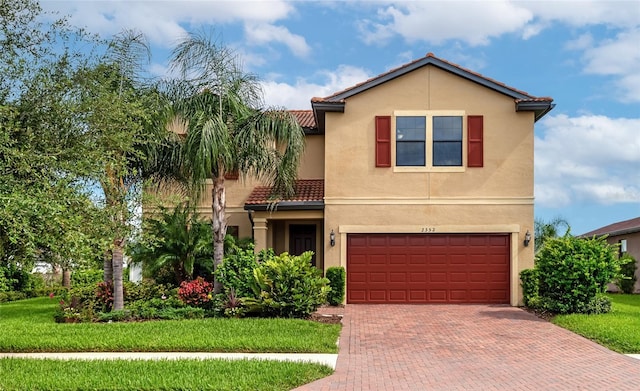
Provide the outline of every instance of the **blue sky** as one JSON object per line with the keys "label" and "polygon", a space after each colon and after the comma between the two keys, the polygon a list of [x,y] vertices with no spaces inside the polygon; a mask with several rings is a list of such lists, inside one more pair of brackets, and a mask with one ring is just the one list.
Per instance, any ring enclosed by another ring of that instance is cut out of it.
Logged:
{"label": "blue sky", "polygon": [[580,234],[611,223],[640,216],[640,1],[370,1],[78,1],[41,0],[44,9],[70,16],[71,23],[107,37],[126,28],[135,28],[145,33],[151,42],[153,54],[151,72],[160,76],[166,73],[168,55],[173,44],[185,33],[191,31],[213,31],[225,45],[234,49],[241,57],[246,70],[257,74],[263,82],[266,104],[292,109],[310,109],[310,97],[325,96],[432,52],[437,56],[534,95],[554,97],[556,108],[536,124],[535,174],[536,216],[548,220],[560,215],[568,220],[574,234]]}

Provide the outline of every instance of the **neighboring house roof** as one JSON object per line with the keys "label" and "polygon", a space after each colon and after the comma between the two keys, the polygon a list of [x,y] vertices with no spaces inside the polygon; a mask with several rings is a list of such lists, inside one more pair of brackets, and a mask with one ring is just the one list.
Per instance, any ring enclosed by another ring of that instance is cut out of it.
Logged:
{"label": "neighboring house roof", "polygon": [[432,65],[511,97],[515,100],[516,111],[535,111],[535,121],[541,118],[554,107],[552,97],[537,97],[494,80],[450,62],[437,57],[432,53],[428,53],[426,56],[396,68],[348,88],[323,98],[315,97],[311,99],[311,103],[318,128],[322,131],[324,127],[324,113],[329,112],[344,112],[345,99],[425,66]]}
{"label": "neighboring house roof", "polygon": [[249,210],[265,210],[270,209],[287,210],[296,209],[300,210],[319,209],[323,209],[324,205],[324,179],[305,179],[303,180],[296,180],[295,185],[295,195],[289,198],[281,200],[277,199],[272,199],[272,187],[266,186],[259,186],[254,189],[246,201],[244,209]]}
{"label": "neighboring house roof", "polygon": [[296,118],[299,124],[303,128],[315,128],[316,126],[315,118],[314,118],[312,110],[289,110],[289,112],[293,114]]}
{"label": "neighboring house roof", "polygon": [[611,236],[615,236],[633,233],[640,232],[640,217],[639,217],[619,222],[608,225],[586,233],[579,236],[588,237],[608,235]]}

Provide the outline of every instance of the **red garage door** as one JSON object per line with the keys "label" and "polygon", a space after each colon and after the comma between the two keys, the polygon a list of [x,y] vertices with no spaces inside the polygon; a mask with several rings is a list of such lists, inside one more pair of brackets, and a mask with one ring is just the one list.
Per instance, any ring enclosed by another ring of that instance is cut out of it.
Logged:
{"label": "red garage door", "polygon": [[349,234],[347,247],[347,303],[509,303],[510,248],[508,235],[464,234]]}

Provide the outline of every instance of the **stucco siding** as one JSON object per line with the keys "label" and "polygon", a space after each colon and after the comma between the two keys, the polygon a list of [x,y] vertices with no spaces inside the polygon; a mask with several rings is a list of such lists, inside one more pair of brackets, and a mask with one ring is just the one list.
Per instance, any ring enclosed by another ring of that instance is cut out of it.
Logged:
{"label": "stucco siding", "polygon": [[[425,67],[347,99],[345,113],[327,113],[326,118],[325,197],[360,197],[374,194],[378,197],[478,197],[533,197],[533,114],[529,112],[516,113],[513,99],[434,67]],[[484,168],[461,167],[463,172],[395,172],[393,168],[375,168],[375,115],[392,115],[399,110],[454,110],[463,112],[467,115],[482,115],[484,119]]]}

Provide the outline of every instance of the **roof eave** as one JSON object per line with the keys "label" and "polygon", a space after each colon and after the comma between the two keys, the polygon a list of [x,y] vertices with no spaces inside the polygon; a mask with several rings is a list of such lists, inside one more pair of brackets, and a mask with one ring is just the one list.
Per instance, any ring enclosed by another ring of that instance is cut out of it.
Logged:
{"label": "roof eave", "polygon": [[469,80],[515,99],[531,99],[531,96],[481,76],[439,59],[433,56],[427,56],[374,79],[327,98],[327,101],[337,101],[345,99],[413,71],[419,68],[429,65],[433,65],[439,68]]}
{"label": "roof eave", "polygon": [[592,234],[587,233],[579,236],[585,238],[590,238],[594,236],[597,237],[605,237],[603,236],[612,237],[626,235],[635,233],[640,232],[640,227],[631,227],[633,228],[629,228],[617,230],[609,232]]}
{"label": "roof eave", "polygon": [[320,134],[325,132],[325,112],[338,112],[343,113],[345,108],[345,101],[332,102],[334,101],[316,101],[312,100],[311,102],[313,113],[317,128]]}
{"label": "roof eave", "polygon": [[540,119],[554,108],[556,106],[550,101],[525,101],[521,102],[516,102],[516,112],[525,111],[533,111],[535,115],[534,118],[534,122]]}
{"label": "roof eave", "polygon": [[280,211],[311,210],[324,210],[324,201],[281,201],[274,204],[267,203],[257,204],[245,204],[244,209],[254,211]]}

